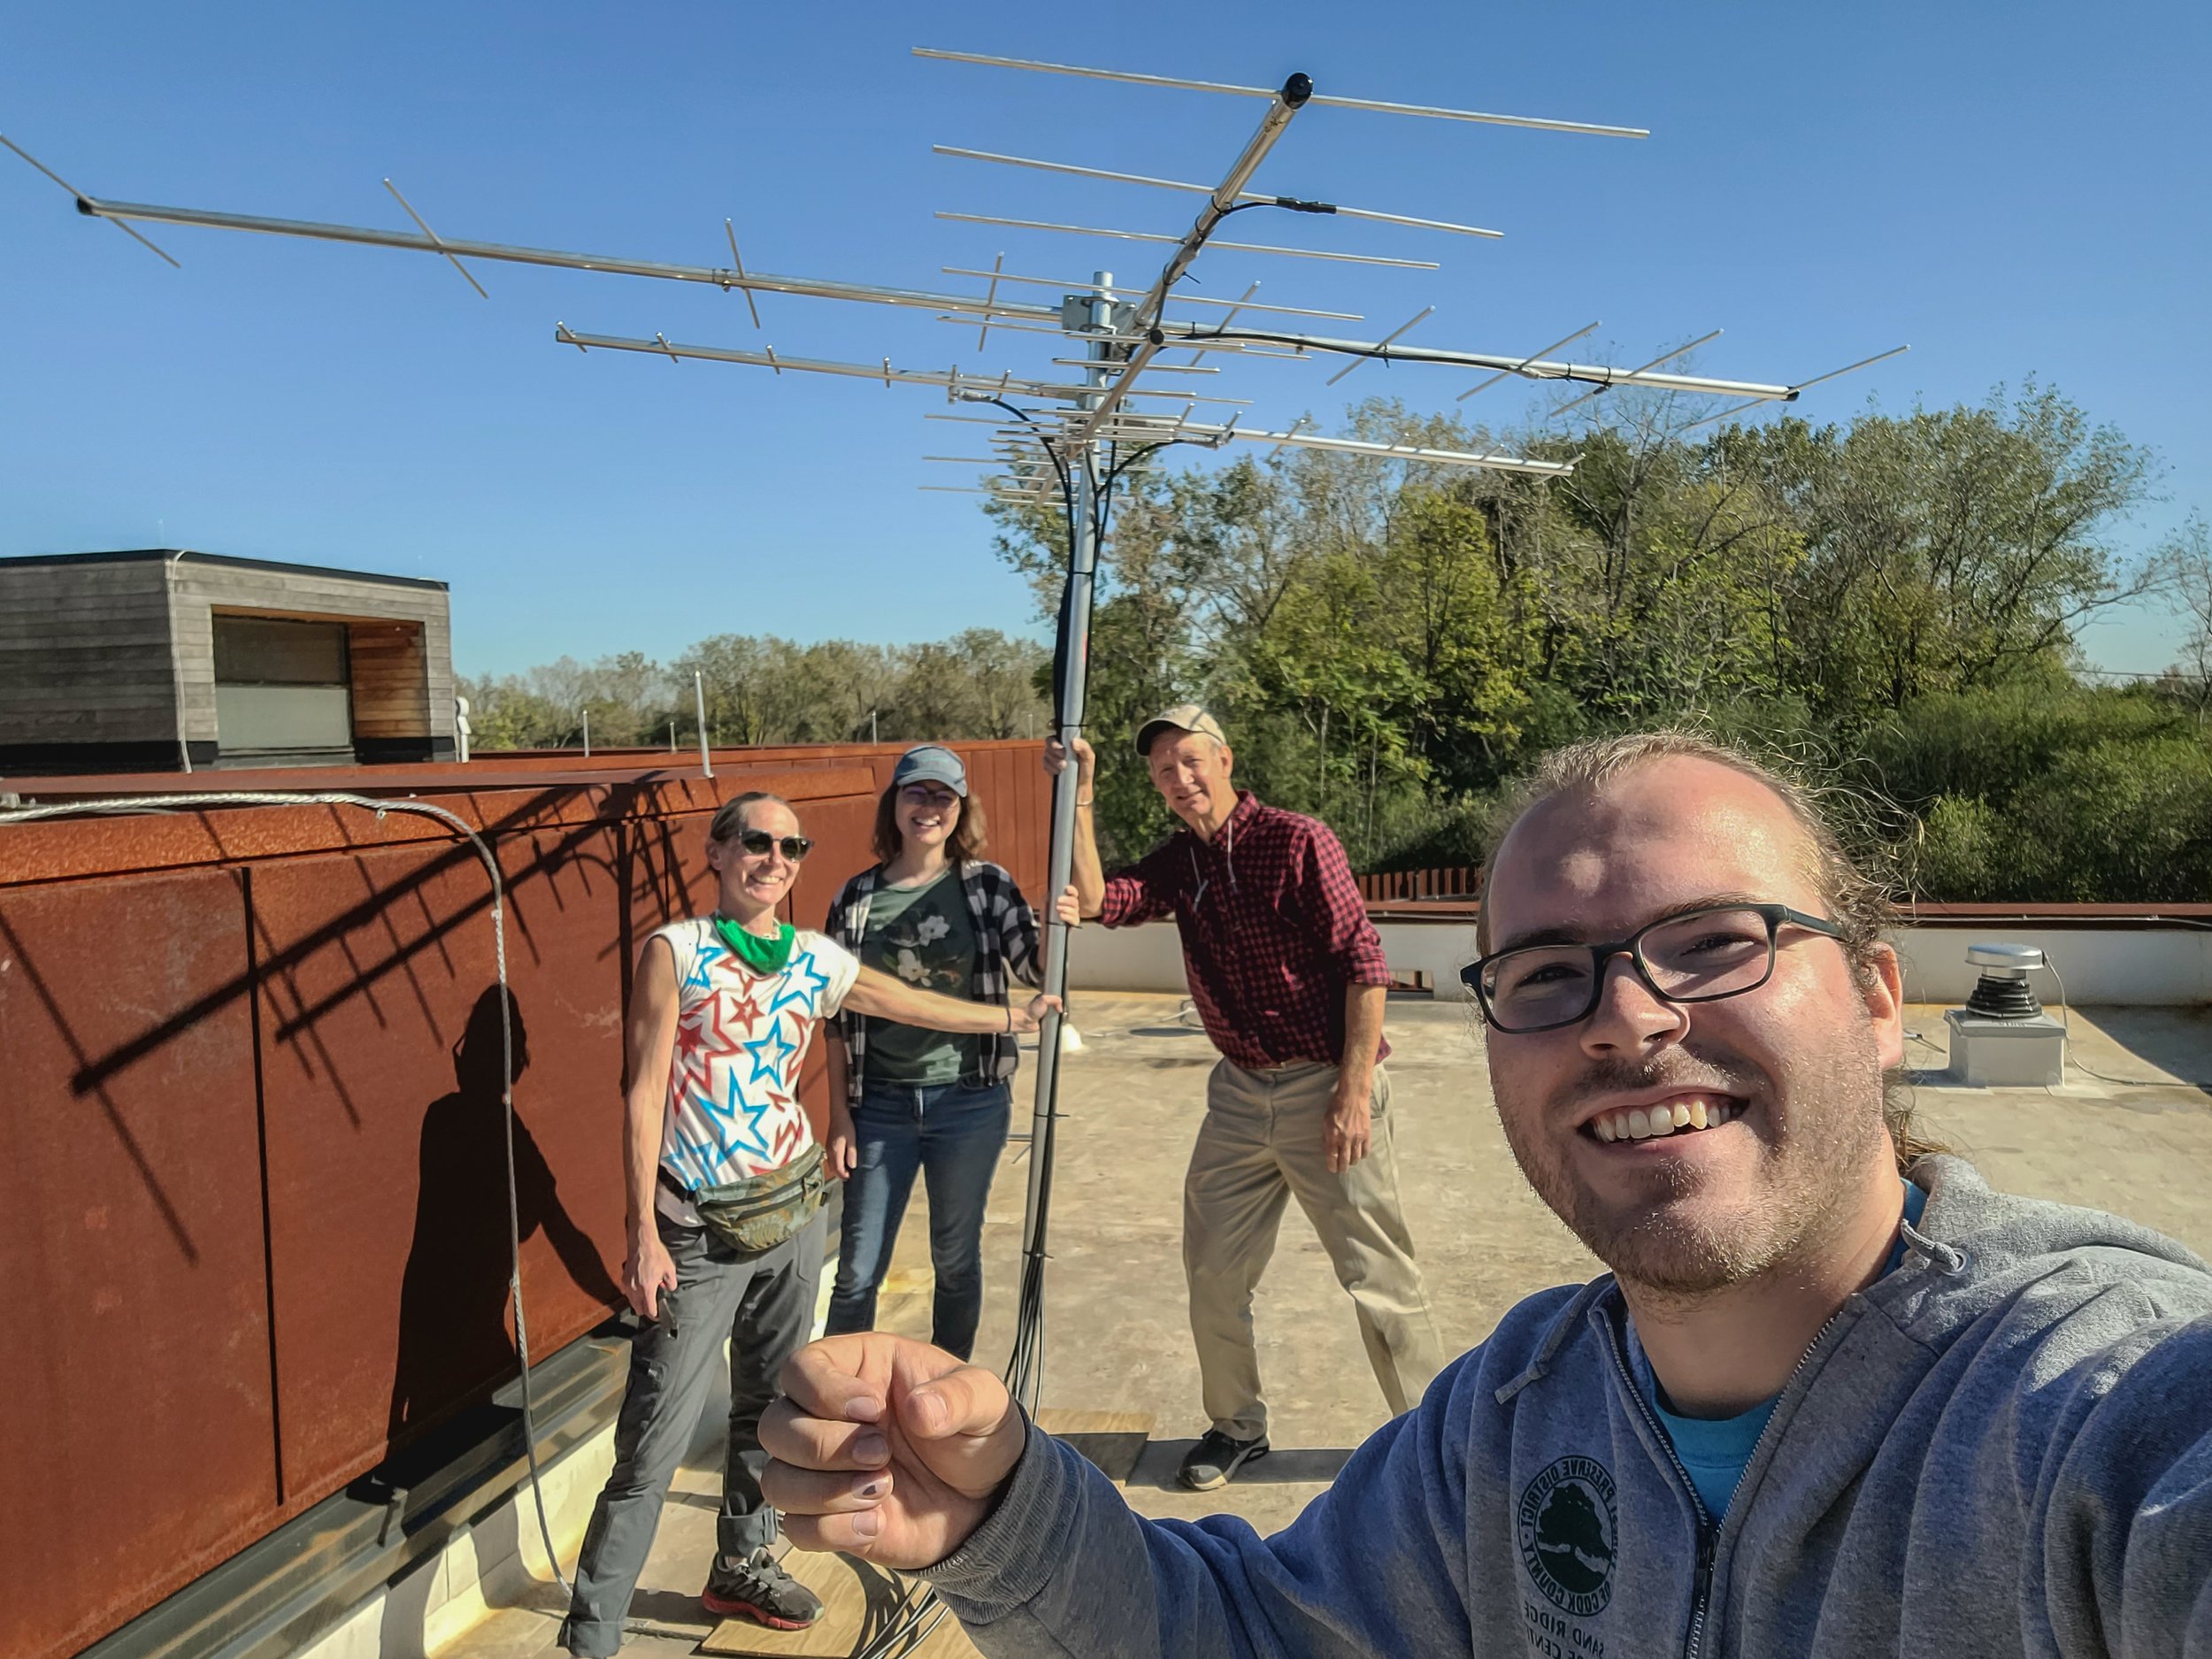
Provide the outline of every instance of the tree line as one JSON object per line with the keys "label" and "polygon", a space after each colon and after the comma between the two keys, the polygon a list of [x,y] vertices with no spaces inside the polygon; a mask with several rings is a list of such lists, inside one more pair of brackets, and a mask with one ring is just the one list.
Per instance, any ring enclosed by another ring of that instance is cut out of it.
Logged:
{"label": "tree line", "polygon": [[969,629],[941,641],[899,646],[832,641],[803,645],[776,636],[719,634],[701,641],[664,664],[631,650],[584,664],[568,657],[513,675],[459,679],[459,692],[469,699],[475,748],[489,750],[581,746],[587,718],[594,749],[697,743],[698,704],[703,692],[708,740],[719,746],[941,738],[1008,738],[1045,734],[1050,716],[1038,672],[1051,654],[1047,647],[992,629]]}
{"label": "tree line", "polygon": [[[1353,435],[1398,445],[1509,450],[1578,464],[1563,480],[1286,448],[1227,465],[1171,465],[1172,449],[1119,479],[1093,618],[1087,727],[1103,749],[1098,823],[1109,857],[1133,857],[1173,825],[1125,745],[1138,720],[1187,697],[1207,703],[1230,726],[1242,780],[1271,801],[1331,822],[1362,870],[1472,863],[1506,780],[1540,749],[1581,735],[1662,721],[1693,723],[1779,756],[1823,783],[1855,847],[1889,860],[1901,887],[1928,899],[2174,901],[2212,895],[2212,552],[2201,520],[2148,549],[2128,528],[2157,486],[2154,457],[2049,388],[2031,384],[1967,406],[1709,428],[1681,398],[1616,388],[1586,429],[1493,432],[1376,399],[1349,411]],[[577,745],[588,710],[595,747],[696,742],[693,674],[702,677],[710,741],[729,744],[1041,736],[1052,722],[1050,648],[983,629],[907,647],[722,634],[661,664],[636,652],[464,682],[480,749]],[[2155,680],[2101,679],[2081,659],[2079,629],[2111,607],[2155,595],[2190,627],[2177,665]],[[1057,510],[987,505],[1000,556],[1034,584],[1041,623],[1057,614],[1067,541]]]}
{"label": "tree line", "polygon": [[[1216,467],[1154,467],[1121,479],[1094,620],[1089,727],[1113,748],[1144,714],[1188,695],[1207,702],[1231,727],[1241,777],[1270,800],[1330,821],[1361,868],[1419,867],[1474,859],[1503,781],[1542,748],[1576,736],[1658,721],[1692,722],[1786,756],[1827,783],[1855,843],[1891,859],[1901,884],[1928,898],[2160,901],[2212,895],[2211,565],[2200,523],[2159,549],[2131,546],[2125,526],[2155,486],[2154,458],[2049,388],[2032,384],[1970,406],[1705,429],[1681,399],[1616,388],[1588,430],[1492,433],[1377,400],[1352,411],[1353,434],[1377,442],[1452,449],[1499,448],[1578,465],[1563,480],[1288,449]],[[2183,663],[2160,681],[2099,684],[2080,659],[2078,630],[2110,607],[2156,593],[2193,610],[2199,624]],[[1036,584],[1042,615],[1056,606],[1067,532],[1056,511],[992,505],[999,552]],[[1139,852],[1170,825],[1139,768],[1109,764],[1100,783],[1101,834],[1116,856]]]}

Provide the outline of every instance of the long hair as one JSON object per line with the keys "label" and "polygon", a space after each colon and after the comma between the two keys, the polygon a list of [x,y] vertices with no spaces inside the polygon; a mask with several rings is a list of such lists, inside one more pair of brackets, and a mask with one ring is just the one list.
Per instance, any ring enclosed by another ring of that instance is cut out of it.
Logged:
{"label": "long hair", "polygon": [[[1825,791],[1734,746],[1681,727],[1659,729],[1578,741],[1548,752],[1509,791],[1484,850],[1482,866],[1486,872],[1511,829],[1533,806],[1559,795],[1594,794],[1620,774],[1640,764],[1673,757],[1697,759],[1730,769],[1764,786],[1782,801],[1804,836],[1810,854],[1809,874],[1830,919],[1837,925],[1847,960],[1862,987],[1873,985],[1884,945],[1882,935],[1898,918],[1890,891],[1849,855],[1829,819]],[[1919,1157],[1951,1149],[1916,1131],[1912,1088],[1900,1068],[1884,1076],[1884,1113],[1901,1174]],[[1478,913],[1478,949],[1490,949],[1487,907]]]}
{"label": "long hair", "polygon": [[[983,858],[987,844],[987,823],[980,803],[971,795],[961,799],[956,825],[947,840],[948,858],[956,865]],[[901,786],[887,787],[879,797],[872,833],[872,848],[879,862],[888,862],[901,852],[903,840],[896,823],[897,795]]]}

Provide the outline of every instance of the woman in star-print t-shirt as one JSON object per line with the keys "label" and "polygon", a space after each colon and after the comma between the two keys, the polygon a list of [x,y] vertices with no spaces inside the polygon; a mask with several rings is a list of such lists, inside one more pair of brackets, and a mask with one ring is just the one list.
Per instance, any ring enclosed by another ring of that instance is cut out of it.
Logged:
{"label": "woman in star-print t-shirt", "polygon": [[632,1245],[625,1292],[641,1316],[653,1317],[656,1286],[674,1281],[649,1223],[657,1209],[681,1225],[699,1225],[685,1194],[782,1168],[814,1143],[810,1126],[796,1099],[799,1073],[818,1025],[841,1009],[954,1033],[1032,1033],[1054,999],[1040,995],[1016,1008],[935,995],[861,965],[850,953],[818,932],[796,932],[775,917],[809,847],[789,806],[775,796],[753,793],[725,803],[710,827],[708,856],[720,880],[717,913],[664,926],[649,937],[640,958],[630,1026],[628,1189]]}
{"label": "woman in star-print t-shirt", "polygon": [[710,825],[708,859],[720,883],[716,914],[662,927],[648,939],[639,958],[628,1022],[625,1110],[628,1246],[622,1276],[626,1297],[646,1324],[634,1340],[629,1378],[616,1436],[617,1463],[593,1512],[560,1641],[573,1654],[614,1654],[671,1478],[694,1432],[726,1340],[730,1346],[730,1434],[715,1558],[701,1600],[711,1615],[747,1617],[776,1628],[802,1628],[820,1616],[821,1603],[776,1560],[776,1515],[760,1493],[758,1425],[781,1366],[810,1334],[826,1224],[819,1214],[784,1242],[749,1254],[702,1225],[690,1194],[790,1166],[815,1143],[796,1094],[802,1065],[818,1025],[841,1007],[950,1032],[1032,1032],[1055,1000],[1038,996],[1019,1008],[961,1001],[916,989],[868,968],[818,933],[797,933],[776,917],[810,846],[789,805],[773,795],[749,793],[723,804]]}

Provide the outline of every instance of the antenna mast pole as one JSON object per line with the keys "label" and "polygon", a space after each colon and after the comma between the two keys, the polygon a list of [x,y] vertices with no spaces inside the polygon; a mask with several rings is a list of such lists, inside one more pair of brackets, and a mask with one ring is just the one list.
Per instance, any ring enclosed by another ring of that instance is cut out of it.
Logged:
{"label": "antenna mast pole", "polygon": [[[1089,628],[1095,580],[1098,528],[1097,500],[1105,442],[1094,438],[1071,455],[1072,502],[1069,525],[1070,554],[1061,632],[1056,734],[1069,760],[1055,780],[1048,858],[1044,982],[1047,992],[1065,999],[1069,930],[1057,913],[1058,896],[1071,880],[1079,776],[1072,751],[1085,724]],[[1050,1012],[1041,1030],[1023,1243],[1026,1269],[1041,1273],[1060,1055],[1062,1014]],[[1094,273],[1090,294],[1078,302],[1085,319],[1080,328],[1095,335],[1110,331],[1113,322],[1112,274]],[[1094,410],[1102,397],[1109,346],[1094,337],[1089,342],[1086,383],[1094,389],[1079,400],[1082,409]],[[1025,1408],[1034,1409],[1042,1377],[1041,1365],[1018,1380],[1025,1386]]]}
{"label": "antenna mast pole", "polygon": [[[1063,326],[1081,314],[1076,331],[1089,334],[1083,393],[1073,402],[1066,456],[1071,506],[1069,578],[1059,635],[1058,733],[1068,759],[1056,780],[1049,852],[1045,985],[1048,993],[1065,998],[1068,930],[1056,916],[1057,901],[1071,877],[1079,771],[1072,748],[1084,726],[1089,628],[1101,525],[1100,495],[1112,484],[1106,465],[1118,409],[1164,342],[1156,325],[1168,298],[1217,226],[1235,208],[1253,174],[1311,95],[1311,80],[1297,73],[1277,93],[1255,132],[1141,300],[1116,303],[1112,273],[1094,271],[1087,295],[1068,296]],[[1023,1312],[1033,1333],[1041,1331],[1062,1018],[1050,1013],[1041,1026],[1024,1230]],[[1041,1385],[1042,1336],[1018,1345],[1007,1380],[1025,1408],[1034,1410]],[[1134,347],[1121,343],[1133,329],[1143,340]]]}

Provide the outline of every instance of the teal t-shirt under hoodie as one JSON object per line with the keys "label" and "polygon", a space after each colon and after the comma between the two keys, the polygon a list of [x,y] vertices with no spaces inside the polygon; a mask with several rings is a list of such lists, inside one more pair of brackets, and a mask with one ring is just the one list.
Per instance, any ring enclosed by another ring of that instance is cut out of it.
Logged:
{"label": "teal t-shirt under hoodie", "polygon": [[[1725,1514],[1734,1490],[1776,1406],[1772,1397],[1740,1415],[1717,1419],[1681,1417],[1668,1408],[1640,1342],[1632,1340],[1628,1345],[1632,1371],[1639,1388],[1652,1405],[1690,1477],[1700,1499],[1717,1525]],[[1904,1220],[1917,1225],[1927,1197],[1924,1191],[1905,1181]],[[1901,1233],[1884,1268],[1885,1276],[1901,1264],[1906,1248]]]}

